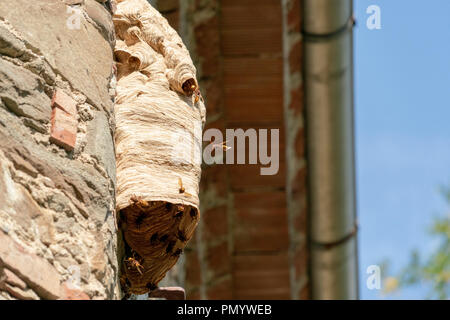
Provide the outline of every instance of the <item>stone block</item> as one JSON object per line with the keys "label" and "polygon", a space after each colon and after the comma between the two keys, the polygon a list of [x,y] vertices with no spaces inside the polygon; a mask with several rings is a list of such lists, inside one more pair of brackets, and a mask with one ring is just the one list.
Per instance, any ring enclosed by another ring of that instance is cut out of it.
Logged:
{"label": "stone block", "polygon": [[12,271],[27,283],[28,287],[38,294],[40,298],[47,299],[57,299],[60,295],[60,276],[56,269],[46,260],[35,255],[27,251],[2,231],[0,231],[0,265],[6,267]]}

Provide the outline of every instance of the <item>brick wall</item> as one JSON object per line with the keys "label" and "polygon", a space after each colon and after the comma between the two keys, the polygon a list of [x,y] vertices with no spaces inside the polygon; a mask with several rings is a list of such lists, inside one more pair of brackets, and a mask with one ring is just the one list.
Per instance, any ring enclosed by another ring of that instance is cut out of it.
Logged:
{"label": "brick wall", "polygon": [[50,1],[46,0],[0,1],[0,299],[108,299],[119,298],[117,258],[117,232],[114,216],[115,160],[112,133],[113,82],[112,67],[113,32],[110,14],[104,6],[93,0]]}
{"label": "brick wall", "polygon": [[306,165],[304,151],[304,144],[301,61],[300,0],[160,0],[157,4],[158,9],[167,17],[172,26],[179,31],[191,52],[198,69],[201,89],[207,104],[207,124],[205,129],[216,128],[222,130],[235,128],[280,129],[280,164],[278,174],[270,176],[259,175],[260,165],[215,165],[203,167],[201,187],[201,223],[182,260],[165,281],[186,286],[188,299],[304,299],[309,297],[306,201]]}

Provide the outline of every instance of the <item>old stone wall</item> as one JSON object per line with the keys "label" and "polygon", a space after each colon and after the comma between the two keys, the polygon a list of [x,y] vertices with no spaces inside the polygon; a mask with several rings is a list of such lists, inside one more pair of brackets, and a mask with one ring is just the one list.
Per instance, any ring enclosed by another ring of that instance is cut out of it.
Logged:
{"label": "old stone wall", "polygon": [[117,258],[117,230],[114,211],[115,161],[113,139],[113,107],[114,85],[112,48],[114,39],[110,13],[102,1],[86,0],[2,0],[0,4],[0,299],[110,299],[119,298]]}

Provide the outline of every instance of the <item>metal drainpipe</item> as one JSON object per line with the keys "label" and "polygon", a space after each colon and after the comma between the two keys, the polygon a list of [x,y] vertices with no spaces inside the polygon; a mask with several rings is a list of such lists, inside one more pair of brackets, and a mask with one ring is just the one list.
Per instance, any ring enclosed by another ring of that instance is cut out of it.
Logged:
{"label": "metal drainpipe", "polygon": [[303,0],[304,73],[307,141],[307,148],[310,218],[311,283],[312,299],[358,299],[358,278],[356,232],[355,172],[354,159],[353,81],[353,9],[352,0]]}

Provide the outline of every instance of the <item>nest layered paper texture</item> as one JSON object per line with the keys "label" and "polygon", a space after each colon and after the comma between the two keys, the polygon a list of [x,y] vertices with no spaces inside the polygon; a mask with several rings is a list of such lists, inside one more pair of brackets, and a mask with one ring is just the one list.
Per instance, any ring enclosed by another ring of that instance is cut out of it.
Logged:
{"label": "nest layered paper texture", "polygon": [[115,110],[116,129],[115,134],[117,173],[117,186],[116,205],[126,244],[126,256],[123,264],[122,285],[129,292],[139,294],[145,293],[155,287],[177,260],[187,241],[191,238],[199,218],[199,201],[198,197],[201,160],[202,129],[205,119],[205,107],[202,101],[191,96],[198,86],[195,76],[196,71],[188,52],[177,33],[169,26],[166,20],[144,0],[124,0],[119,2],[113,19],[117,37],[115,52],[118,72],[117,91]]}

